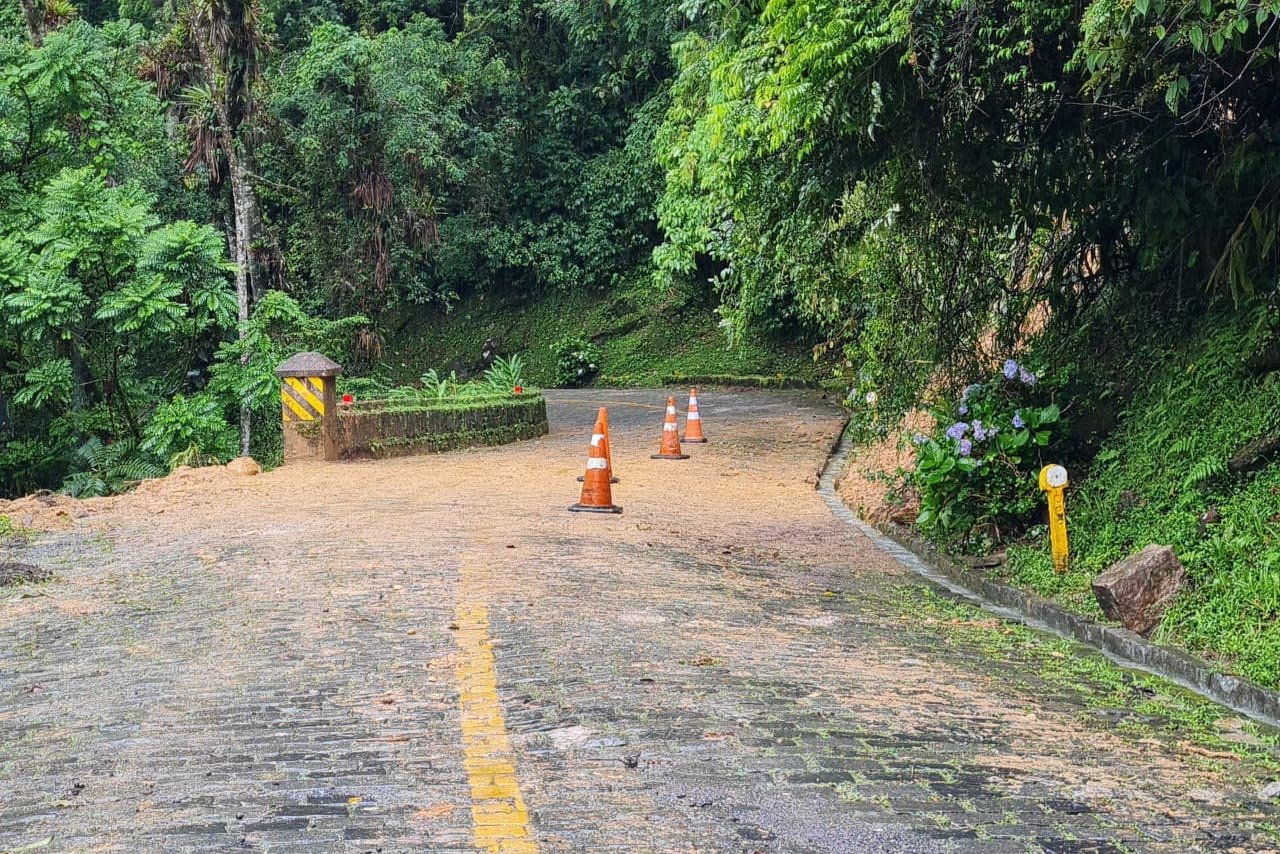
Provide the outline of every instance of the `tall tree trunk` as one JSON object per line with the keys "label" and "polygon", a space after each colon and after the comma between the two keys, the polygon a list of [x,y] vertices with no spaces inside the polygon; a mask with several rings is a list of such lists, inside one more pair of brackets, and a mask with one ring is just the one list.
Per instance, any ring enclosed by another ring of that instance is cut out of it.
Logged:
{"label": "tall tree trunk", "polygon": [[46,12],[44,0],[19,0],[29,38],[33,45],[39,48],[42,44],[46,27]]}
{"label": "tall tree trunk", "polygon": [[90,394],[95,388],[95,382],[90,368],[75,338],[66,338],[57,340],[54,351],[60,356],[69,360],[72,367],[73,380],[71,396],[71,405],[73,410],[78,412],[88,408],[94,395]]}
{"label": "tall tree trunk", "polygon": [[[232,191],[235,237],[234,243],[239,333],[242,339],[247,333],[252,297],[252,231],[256,216],[256,201],[250,179],[241,154],[235,147],[234,141],[229,141],[226,147]],[[240,419],[241,437],[241,456],[248,456],[250,452],[251,432],[251,412],[248,402],[242,402]],[[248,364],[249,355],[247,351],[241,355],[242,364]]]}
{"label": "tall tree trunk", "polygon": [[[238,311],[238,334],[242,341],[248,332],[248,321],[254,298],[252,249],[253,233],[258,214],[251,174],[247,164],[247,153],[238,139],[239,126],[233,126],[230,107],[224,94],[220,93],[214,100],[219,124],[219,143],[227,160],[231,184],[234,227],[233,251]],[[250,454],[252,427],[252,412],[248,401],[242,401],[240,412],[240,450],[242,457]],[[219,79],[219,71],[211,55],[210,46],[201,39],[198,47],[208,80],[212,82]],[[246,350],[241,357],[241,365],[247,365],[250,355]]]}
{"label": "tall tree trunk", "polygon": [[[258,53],[263,44],[255,29],[258,9],[254,0],[205,0],[191,7],[191,35],[213,97],[218,126],[219,147],[227,162],[231,185],[234,240],[233,251],[238,309],[238,332],[242,343],[248,334],[250,311],[266,285],[254,259],[253,239],[259,220],[253,181],[249,122],[254,112],[252,87],[257,77]],[[248,456],[251,444],[251,409],[248,401],[241,401],[241,454]],[[241,358],[243,366],[249,362],[250,355],[246,349]]]}

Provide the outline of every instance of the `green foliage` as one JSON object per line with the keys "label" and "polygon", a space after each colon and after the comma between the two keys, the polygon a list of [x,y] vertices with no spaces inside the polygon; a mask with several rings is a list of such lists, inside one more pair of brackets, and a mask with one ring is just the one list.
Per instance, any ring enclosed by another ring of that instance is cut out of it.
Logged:
{"label": "green foliage", "polygon": [[462,300],[448,313],[434,309],[407,317],[401,330],[389,339],[386,356],[379,367],[401,382],[417,378],[421,365],[446,365],[462,374],[479,370],[481,349],[489,338],[499,343],[501,350],[521,352],[527,381],[536,386],[556,386],[553,345],[558,339],[586,333],[600,342],[600,376],[596,382],[627,385],[660,385],[664,377],[761,375],[776,380],[779,376],[815,379],[818,370],[804,341],[752,332],[729,345],[712,309],[694,296],[681,303],[651,289],[646,280],[623,291],[601,294],[556,291],[540,295],[536,300],[500,305],[490,298],[473,297]]}
{"label": "green foliage", "polygon": [[1280,145],[1269,120],[1278,108],[1272,5],[1099,0],[1084,10],[1065,3],[841,2],[834,0],[777,0],[757,7],[721,7],[679,41],[670,110],[655,140],[667,183],[658,209],[666,240],[653,257],[661,280],[707,280],[718,290],[727,324],[812,327],[828,338],[827,348],[873,379],[888,404],[907,405],[939,364],[955,375],[971,372],[981,351],[1012,347],[1031,318],[1066,324],[1108,300],[1154,301],[1171,308],[1202,297],[1200,286],[1238,298],[1275,287],[1277,259],[1274,237],[1280,209]]}
{"label": "green foliage", "polygon": [[256,424],[251,455],[264,465],[275,465],[281,460],[283,450],[279,406],[279,382],[274,373],[277,367],[291,355],[305,351],[322,352],[350,370],[362,364],[358,351],[358,333],[369,325],[369,319],[359,314],[332,320],[307,314],[293,298],[279,291],[269,291],[257,304],[241,335],[220,345],[210,367],[209,391],[228,405],[238,406],[241,401],[248,401]]}
{"label": "green foliage", "polygon": [[337,387],[338,395],[350,394],[356,403],[366,400],[384,398],[392,386],[387,380],[380,376],[374,376],[354,377],[344,376],[338,378]]}
{"label": "green foliage", "polygon": [[[1280,684],[1280,596],[1280,465],[1274,462],[1254,474],[1234,474],[1226,469],[1226,459],[1252,440],[1280,432],[1280,374],[1259,375],[1249,370],[1246,357],[1274,338],[1278,327],[1274,308],[1252,306],[1241,316],[1219,313],[1202,322],[1185,344],[1186,330],[1170,329],[1123,362],[1108,364],[1108,371],[1125,375],[1137,387],[1117,430],[1104,441],[1079,487],[1068,490],[1067,507],[1073,557],[1070,573],[1058,576],[1048,569],[1047,549],[1040,540],[1010,550],[1012,579],[1090,608],[1089,580],[1113,562],[1153,542],[1172,546],[1187,568],[1191,584],[1163,620],[1162,636],[1228,659],[1243,673],[1270,685]],[[1212,509],[1218,522],[1201,520]]]}
{"label": "green foliage", "polygon": [[417,20],[403,29],[365,36],[331,23],[315,28],[306,49],[283,60],[272,87],[271,109],[281,131],[262,152],[270,170],[282,180],[265,188],[269,205],[278,209],[284,225],[281,236],[290,268],[318,286],[312,295],[337,308],[372,314],[387,306],[387,297],[417,302],[452,299],[451,285],[441,280],[429,257],[440,241],[440,221],[446,211],[464,212],[473,207],[491,208],[500,201],[485,192],[484,169],[491,161],[502,161],[505,133],[481,132],[466,117],[507,80],[508,71],[488,58],[484,45],[454,47],[436,21]]}
{"label": "green foliage", "polygon": [[[445,400],[458,394],[457,390],[462,383],[458,380],[456,372],[451,372],[448,377],[440,377],[434,367],[421,377],[421,396],[428,399]],[[390,393],[394,395],[395,389]]]}
{"label": "green foliage", "polygon": [[557,340],[551,347],[555,362],[554,380],[557,387],[578,387],[588,384],[597,374],[599,370],[600,356],[599,347],[581,336],[568,336]]}
{"label": "green foliage", "polygon": [[[52,177],[37,201],[32,231],[9,240],[8,251],[24,259],[24,275],[10,276],[0,295],[8,329],[20,346],[10,365],[24,370],[11,400],[34,417],[24,422],[62,443],[126,433],[134,444],[142,441],[146,412],[167,388],[180,387],[198,354],[212,346],[231,319],[221,241],[212,229],[185,222],[160,226],[151,210],[155,200],[134,184],[109,185],[91,168],[63,170]],[[130,477],[103,477],[94,482],[112,487]],[[97,484],[76,489],[96,493]]]}
{"label": "green foliage", "polygon": [[237,436],[226,419],[227,404],[206,391],[192,396],[177,395],[155,409],[144,429],[139,449],[157,460],[171,461],[179,454],[185,460],[204,458],[224,460],[234,457],[238,450]]}
{"label": "green foliage", "polygon": [[[302,339],[328,339],[318,347],[357,374],[375,367],[387,335],[417,303],[444,310],[464,298],[560,299],[604,306],[612,290],[630,288],[659,238],[654,207],[663,175],[651,152],[667,108],[670,45],[694,13],[676,2],[595,4],[558,0],[533,7],[510,0],[476,0],[458,5],[428,0],[174,4],[124,0],[52,17],[41,48],[28,43],[20,16],[5,18],[0,34],[0,341],[0,492],[54,485],[87,464],[75,451],[91,438],[130,441],[157,466],[182,453],[192,460],[231,453],[216,416],[234,423],[240,400],[249,400],[258,429],[253,451],[269,463],[278,450],[274,363]],[[248,164],[261,218],[250,217],[253,317],[237,331],[224,248],[235,241],[200,222],[227,226],[243,218],[230,193],[233,150]],[[615,349],[620,374],[688,367],[730,372],[742,362],[757,370],[758,356],[721,355],[690,314],[671,334],[698,341],[693,365],[671,353],[654,364],[655,324],[635,322]],[[549,335],[530,349],[528,373],[550,377]],[[580,320],[557,318],[558,334],[581,334]],[[493,382],[525,381],[523,364]],[[368,390],[389,388],[392,364]],[[286,306],[272,296],[284,288],[296,301]]]}
{"label": "green foliage", "polygon": [[[223,238],[214,228],[158,212],[185,208],[185,194],[171,183],[177,167],[160,104],[148,85],[136,77],[144,32],[136,26],[112,21],[99,28],[75,20],[47,34],[39,49],[19,39],[0,40],[0,339],[0,495],[58,485],[69,472],[87,468],[76,491],[112,490],[162,462],[140,447],[150,414],[172,395],[198,381],[199,370],[233,321]],[[110,461],[103,456],[107,447],[125,455]]]}
{"label": "green foliage", "polygon": [[93,436],[76,451],[86,468],[68,477],[62,488],[65,493],[77,498],[99,497],[127,491],[142,480],[163,476],[167,470],[139,453],[136,443],[131,440],[122,440],[108,444]]}
{"label": "green foliage", "polygon": [[1025,525],[1038,506],[1037,475],[1062,428],[1060,408],[1033,372],[1008,359],[1002,373],[966,388],[956,403],[938,407],[933,414],[937,428],[934,436],[918,435],[912,438],[916,446],[916,464],[910,479],[920,496],[921,510],[917,523],[927,533],[946,540],[958,539],[965,547],[984,546],[1001,540],[1018,527]]}
{"label": "green foliage", "polygon": [[517,353],[509,357],[499,357],[495,359],[493,365],[485,372],[484,379],[487,384],[496,391],[507,391],[525,387],[523,358]]}
{"label": "green foliage", "polygon": [[[543,3],[536,11],[512,0],[476,0],[463,4],[384,3],[326,7],[297,0],[280,4],[290,49],[269,72],[269,131],[258,150],[265,174],[259,188],[267,214],[266,226],[308,308],[361,312],[383,329],[383,315],[412,304],[450,305],[461,296],[498,290],[577,289],[618,284],[645,261],[655,242],[653,204],[662,182],[651,156],[651,141],[661,117],[669,40],[682,23],[674,2],[613,4],[606,9],[573,0]],[[303,40],[298,20],[317,22]]]}
{"label": "green foliage", "polygon": [[54,358],[43,362],[30,369],[24,377],[24,386],[18,389],[13,396],[13,401],[16,405],[33,410],[37,410],[47,407],[65,407],[70,403],[74,381],[70,359]]}
{"label": "green foliage", "polygon": [[517,354],[507,358],[498,358],[481,378],[468,382],[460,381],[455,371],[444,377],[434,368],[421,376],[417,386],[400,386],[386,390],[385,396],[389,404],[396,406],[432,405],[488,399],[498,400],[535,392],[531,389],[526,389],[523,377],[523,359]]}

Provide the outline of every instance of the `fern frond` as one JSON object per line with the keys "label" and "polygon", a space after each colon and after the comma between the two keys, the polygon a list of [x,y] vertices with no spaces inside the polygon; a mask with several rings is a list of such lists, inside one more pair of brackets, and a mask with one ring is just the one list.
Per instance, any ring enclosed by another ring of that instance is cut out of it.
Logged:
{"label": "fern frond", "polygon": [[1215,456],[1206,456],[1194,464],[1188,471],[1181,488],[1185,490],[1199,487],[1213,480],[1226,474],[1228,470],[1227,461],[1221,457]]}

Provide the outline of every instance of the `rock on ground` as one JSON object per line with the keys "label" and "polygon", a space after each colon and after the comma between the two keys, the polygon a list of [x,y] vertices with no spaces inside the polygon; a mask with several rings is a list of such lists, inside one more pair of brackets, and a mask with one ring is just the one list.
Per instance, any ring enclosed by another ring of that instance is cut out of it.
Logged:
{"label": "rock on ground", "polygon": [[244,476],[255,476],[261,474],[262,468],[255,460],[250,457],[241,457],[233,460],[225,466],[225,470],[230,474]]}
{"label": "rock on ground", "polygon": [[1113,565],[1092,582],[1093,593],[1107,618],[1123,623],[1130,630],[1145,635],[1155,628],[1168,605],[1185,582],[1185,570],[1172,549],[1167,546],[1153,544]]}
{"label": "rock on ground", "polygon": [[1238,474],[1245,474],[1260,470],[1268,466],[1272,458],[1280,454],[1280,434],[1272,434],[1259,437],[1249,442],[1232,455],[1228,462],[1228,470]]}

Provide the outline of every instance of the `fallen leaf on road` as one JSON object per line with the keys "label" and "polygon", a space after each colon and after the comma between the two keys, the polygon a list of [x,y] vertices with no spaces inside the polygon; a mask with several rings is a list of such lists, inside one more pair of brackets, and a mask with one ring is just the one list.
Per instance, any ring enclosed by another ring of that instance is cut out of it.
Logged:
{"label": "fallen leaf on road", "polygon": [[1178,748],[1187,752],[1207,758],[1220,759],[1226,759],[1239,761],[1241,757],[1234,753],[1209,750],[1187,742],[1178,742]]}
{"label": "fallen leaf on road", "polygon": [[456,805],[448,804],[442,804],[417,810],[414,814],[415,818],[421,820],[438,818],[450,815],[457,809]]}

